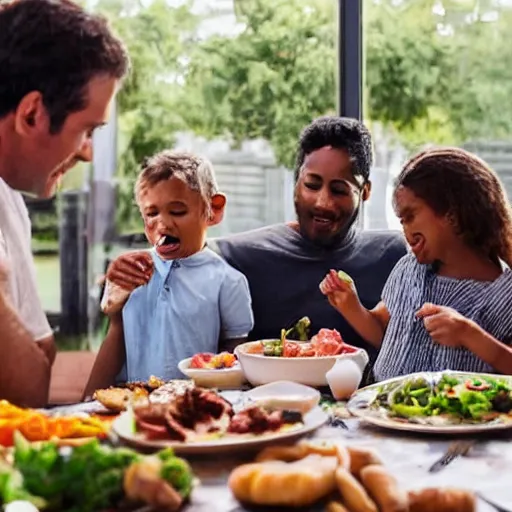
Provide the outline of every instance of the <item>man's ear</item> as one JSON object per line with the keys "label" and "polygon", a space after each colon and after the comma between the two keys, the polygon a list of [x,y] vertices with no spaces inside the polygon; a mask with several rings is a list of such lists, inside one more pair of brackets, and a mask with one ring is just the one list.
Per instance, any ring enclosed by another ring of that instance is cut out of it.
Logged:
{"label": "man's ear", "polygon": [[15,129],[17,133],[23,136],[29,136],[35,133],[48,132],[50,127],[50,122],[47,110],[43,102],[42,94],[37,91],[32,91],[23,97],[17,107],[14,114],[14,119]]}
{"label": "man's ear", "polygon": [[208,220],[208,225],[213,226],[218,225],[223,219],[227,200],[225,195],[220,193],[214,195],[211,200],[211,212],[210,216]]}
{"label": "man's ear", "polygon": [[372,185],[371,182],[372,181],[366,181],[364,185],[363,184],[362,195],[362,201],[364,202],[368,200],[370,198]]}

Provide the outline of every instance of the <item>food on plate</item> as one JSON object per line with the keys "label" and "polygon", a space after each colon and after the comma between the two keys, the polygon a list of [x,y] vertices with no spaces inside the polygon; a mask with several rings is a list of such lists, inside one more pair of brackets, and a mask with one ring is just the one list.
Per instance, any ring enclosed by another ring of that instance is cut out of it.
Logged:
{"label": "food on plate", "polygon": [[190,369],[217,369],[232,368],[237,362],[237,358],[232,354],[227,352],[223,352],[219,354],[205,353],[200,353],[193,356],[190,363]]}
{"label": "food on plate", "polygon": [[24,409],[11,404],[7,401],[1,399],[0,404],[0,445],[7,447],[12,446],[15,432],[19,432],[30,441],[41,441],[53,439],[74,439],[79,438],[102,437],[106,436],[108,429],[108,425],[99,419],[94,417],[60,416],[53,417],[33,409]]}
{"label": "food on plate", "polygon": [[115,387],[109,387],[111,388],[96,390],[93,395],[93,399],[98,401],[107,409],[114,412],[120,412],[126,410],[127,405],[133,400],[137,400],[139,398],[149,398],[149,393],[144,387],[133,387],[132,389]]}
{"label": "food on plate", "polygon": [[373,450],[366,448],[359,447],[355,446],[348,446],[347,449],[350,459],[350,471],[356,478],[360,479],[360,474],[362,469],[368,466],[373,465],[381,465],[383,464],[382,460],[377,453]]}
{"label": "food on plate", "polygon": [[189,466],[184,460],[174,456],[172,450],[164,450],[152,456],[143,456],[134,451],[124,448],[111,448],[101,445],[96,439],[65,454],[54,442],[43,442],[36,445],[28,443],[21,435],[17,433],[12,463],[4,462],[0,465],[0,498],[3,504],[22,499],[32,503],[40,510],[76,510],[82,512],[93,512],[116,508],[124,498],[135,504],[144,503],[165,511],[174,512],[188,499],[192,490],[193,476]]}
{"label": "food on plate", "polygon": [[326,508],[326,512],[351,512],[339,502],[335,501],[332,501],[327,504]]}
{"label": "food on plate", "polygon": [[257,456],[255,460],[257,462],[263,462],[276,460],[286,462],[292,462],[303,458],[309,454],[308,446],[302,443],[301,443],[290,446],[270,446],[263,449]]}
{"label": "food on plate", "polygon": [[122,387],[132,390],[139,388],[143,388],[150,392],[164,385],[165,381],[157,377],[152,375],[147,381],[134,381],[125,383]]}
{"label": "food on plate", "polygon": [[200,388],[193,388],[180,395],[176,395],[171,402],[159,404],[150,404],[134,407],[137,430],[143,432],[151,439],[164,438],[180,441],[190,441],[205,434],[215,433],[224,431],[228,428],[230,420],[234,413],[231,404],[214,391]]}
{"label": "food on plate", "polygon": [[428,488],[416,491],[409,491],[408,495],[409,501],[409,508],[410,512],[475,512],[477,507],[475,494],[465,490],[446,488]]}
{"label": "food on plate", "polygon": [[345,272],[340,270],[338,272],[338,276],[340,279],[348,284],[352,284],[354,283],[353,279]]}
{"label": "food on plate", "polygon": [[350,464],[350,456],[347,448],[338,443],[333,443],[329,441],[317,440],[302,440],[294,445],[288,446],[270,446],[263,449],[256,457],[256,462],[260,462],[276,460],[290,462],[298,460],[312,454],[338,458],[338,464],[343,467],[348,468]]}
{"label": "food on plate", "polygon": [[374,400],[368,404],[371,409],[383,415],[399,420],[434,425],[466,423],[512,422],[512,384],[509,378],[503,377],[453,372],[445,372],[438,374],[417,374],[383,384],[378,390]]}
{"label": "food on plate", "polygon": [[380,512],[409,512],[409,505],[407,492],[399,487],[396,478],[389,473],[383,465],[371,465],[361,469],[360,477],[363,484],[378,507]]}
{"label": "food on plate", "polygon": [[166,383],[157,377],[151,376],[147,382],[138,381],[136,382],[129,382],[121,386],[113,386],[106,389],[100,389],[95,391],[93,398],[99,402],[110,411],[118,413],[126,410],[128,405],[135,402],[150,400],[152,402],[166,402],[170,400],[175,396],[194,386],[193,382],[186,380],[175,380]]}
{"label": "food on plate", "polygon": [[300,412],[278,410],[270,411],[258,406],[252,406],[239,412],[232,417],[227,432],[237,434],[262,434],[266,432],[270,432],[279,430],[286,425],[296,425],[302,423],[302,416]]}
{"label": "food on plate", "polygon": [[165,439],[183,442],[191,442],[230,435],[252,434],[257,435],[280,431],[291,428],[303,425],[302,414],[293,411],[271,410],[256,406],[247,407],[235,413],[231,404],[215,391],[198,387],[194,387],[175,397],[166,403],[152,403],[134,406],[134,413],[137,432],[144,434],[147,439]]}
{"label": "food on plate", "polygon": [[195,386],[194,382],[190,380],[180,379],[175,379],[164,384],[156,389],[150,393],[149,399],[150,403],[166,403],[172,401],[175,397],[183,394],[189,390],[193,389]]}
{"label": "food on plate", "polygon": [[337,487],[341,496],[342,501],[348,508],[352,512],[379,512],[377,507],[373,500],[372,500],[363,486],[349,471],[342,467],[338,467],[335,472],[335,476]]}
{"label": "food on plate", "polygon": [[[237,500],[248,504],[277,506],[308,507],[329,495],[330,500],[327,506],[327,512],[385,512],[397,511],[426,512],[435,511],[474,512],[475,495],[469,492],[452,489],[429,489],[422,491],[406,492],[398,486],[396,479],[382,466],[380,457],[371,450],[359,447],[345,446],[333,441],[313,441],[303,440],[292,446],[267,447],[258,454],[254,463],[244,464],[232,471],[228,483]],[[428,500],[439,504],[439,508],[429,507]],[[310,489],[313,489],[314,496],[310,495]],[[446,508],[452,503],[454,508]]]}
{"label": "food on plate", "polygon": [[359,478],[361,470],[368,465],[375,465],[382,464],[382,461],[376,452],[370,449],[356,446],[345,446],[341,444],[323,440],[303,440],[291,446],[270,446],[263,449],[256,457],[256,462],[260,462],[272,460],[279,460],[288,462],[301,459],[310,454],[316,454],[326,456],[337,456],[340,466],[350,470],[350,473]]}
{"label": "food on plate", "polygon": [[242,465],[236,468],[229,477],[228,484],[236,498],[240,501],[258,505],[300,507],[307,507],[324,498],[334,491],[336,487],[334,472],[338,463],[336,457],[325,457],[318,455],[309,455],[304,458],[294,462],[274,461]]}

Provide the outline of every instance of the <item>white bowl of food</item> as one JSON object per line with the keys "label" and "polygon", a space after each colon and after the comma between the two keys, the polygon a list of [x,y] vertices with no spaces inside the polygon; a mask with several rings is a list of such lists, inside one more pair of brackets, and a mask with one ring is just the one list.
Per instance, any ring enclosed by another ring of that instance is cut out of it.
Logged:
{"label": "white bowl of food", "polygon": [[193,380],[195,385],[199,387],[209,388],[213,388],[221,390],[234,389],[239,389],[245,381],[245,377],[242,367],[233,355],[227,353],[215,354],[202,353],[183,360],[178,364],[178,369],[189,378]]}
{"label": "white bowl of food", "polygon": [[296,411],[302,414],[306,414],[319,404],[321,396],[317,390],[299,383],[288,381],[278,381],[256,387],[244,394],[247,398],[258,406],[281,410]]}
{"label": "white bowl of food", "polygon": [[246,378],[253,386],[257,386],[283,380],[290,381],[313,387],[321,387],[328,386],[326,375],[339,359],[349,359],[356,363],[363,372],[370,359],[365,350],[345,344],[336,330],[323,329],[308,342],[297,342],[289,340],[265,340],[245,343],[240,345],[235,349],[235,353],[240,363]]}

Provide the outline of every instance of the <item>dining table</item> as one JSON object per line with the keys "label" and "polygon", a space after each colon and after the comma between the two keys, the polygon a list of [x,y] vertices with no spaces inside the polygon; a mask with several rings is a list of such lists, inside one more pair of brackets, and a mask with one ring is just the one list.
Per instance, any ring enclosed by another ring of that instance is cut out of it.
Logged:
{"label": "dining table", "polygon": [[[431,487],[452,487],[471,490],[478,494],[477,512],[507,511],[512,512],[512,488],[510,484],[512,473],[512,430],[460,436],[413,433],[382,428],[371,425],[358,418],[353,417],[345,410],[337,420],[333,418],[308,437],[317,440],[330,440],[347,445],[371,448],[379,455],[385,465],[405,489],[419,489]],[[197,480],[190,502],[184,507],[183,512],[250,512],[254,510],[237,502],[227,485],[230,472],[239,465],[253,461],[258,450],[245,450],[239,447],[235,452],[223,452],[195,455],[181,455],[189,461]],[[466,454],[455,458],[437,471],[431,472],[432,466],[443,457],[454,443],[466,442],[470,448]],[[94,402],[52,409],[52,413],[70,414],[94,410]],[[316,506],[305,510],[316,512],[325,511],[325,502]],[[276,507],[255,509],[264,512],[277,512]],[[109,441],[114,444],[122,444],[113,434]],[[343,410],[343,404],[338,404],[338,410]],[[138,512],[149,512],[149,507]]]}

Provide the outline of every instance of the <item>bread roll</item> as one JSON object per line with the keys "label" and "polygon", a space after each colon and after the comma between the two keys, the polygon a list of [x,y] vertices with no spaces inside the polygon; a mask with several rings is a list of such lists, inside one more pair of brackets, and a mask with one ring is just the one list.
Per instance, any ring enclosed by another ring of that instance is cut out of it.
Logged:
{"label": "bread roll", "polygon": [[299,460],[307,456],[309,452],[306,445],[297,444],[292,446],[270,446],[263,449],[256,457],[256,462],[262,462],[275,460],[289,462]]}
{"label": "bread roll", "polygon": [[338,444],[327,440],[306,440],[300,442],[299,445],[305,447],[309,455],[310,454],[316,454],[324,456],[338,456]]}
{"label": "bread roll", "polygon": [[[261,471],[262,463],[254,463],[248,464],[241,465],[234,469],[231,473],[228,480],[228,485],[236,498],[238,500],[242,502],[251,502],[252,498],[252,483],[255,475]],[[265,464],[269,464],[267,461]]]}
{"label": "bread roll", "polygon": [[326,508],[326,512],[349,512],[349,511],[344,505],[339,502],[333,501],[332,501],[328,503]]}
{"label": "bread roll", "polygon": [[350,512],[379,512],[376,505],[369,496],[364,488],[348,470],[340,466],[336,471],[336,483],[343,502]]}
{"label": "bread roll", "polygon": [[410,512],[476,512],[476,498],[473,492],[449,488],[428,488],[418,491],[410,491],[408,494],[409,500]]}
{"label": "bread roll", "polygon": [[362,483],[379,508],[380,512],[409,512],[409,505],[407,492],[400,489],[396,480],[392,475],[388,473],[384,467],[380,465],[369,465],[362,469],[360,475]]}
{"label": "bread roll", "polygon": [[351,458],[348,449],[344,446],[340,444],[338,444],[336,448],[336,455],[338,459],[338,463],[340,467],[342,467],[348,471],[350,471],[351,462]]}
{"label": "bread roll", "polygon": [[309,455],[303,459],[290,463],[278,461],[269,461],[243,465],[234,469],[229,478],[228,484],[234,495],[240,501],[250,504],[272,506],[307,507],[324,498],[336,489],[336,483],[334,475],[338,462],[337,457],[325,457],[318,455]]}
{"label": "bread roll", "polygon": [[382,461],[375,451],[366,448],[358,447],[354,447],[348,446],[347,450],[350,457],[350,471],[356,478],[360,479],[360,474],[362,469],[367,466],[372,465],[381,465]]}
{"label": "bread roll", "polygon": [[291,462],[299,460],[309,455],[314,454],[330,457],[338,457],[339,463],[345,467],[348,467],[350,459],[347,449],[340,444],[322,440],[317,441],[304,441],[292,446],[272,446],[264,448],[256,457],[256,462],[261,462],[274,460],[278,460],[287,462]]}

